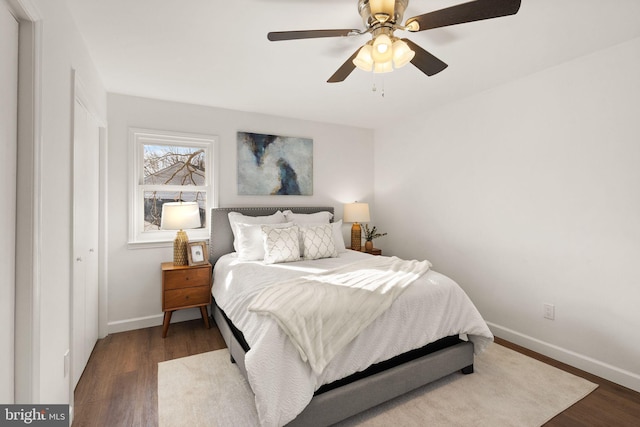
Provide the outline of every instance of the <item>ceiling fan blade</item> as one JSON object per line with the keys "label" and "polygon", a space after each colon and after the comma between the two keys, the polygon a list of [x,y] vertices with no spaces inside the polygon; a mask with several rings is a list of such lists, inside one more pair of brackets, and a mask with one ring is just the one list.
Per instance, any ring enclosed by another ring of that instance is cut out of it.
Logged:
{"label": "ceiling fan blade", "polygon": [[405,38],[402,40],[415,52],[415,56],[410,62],[428,76],[432,76],[444,70],[448,65],[419,46],[410,40]]}
{"label": "ceiling fan blade", "polygon": [[329,83],[335,83],[344,81],[351,73],[355,68],[353,61],[356,57],[361,48],[358,48],[348,60],[326,81]]}
{"label": "ceiling fan blade", "polygon": [[348,29],[329,29],[327,30],[311,30],[291,31],[269,32],[267,36],[269,41],[280,41],[287,40],[306,39],[314,38],[333,37],[346,36],[360,34],[360,30]]}
{"label": "ceiling fan blade", "polygon": [[[421,15],[407,19],[405,25],[409,31],[420,31],[463,23],[476,21],[494,18],[516,14],[520,8],[521,0],[476,0]],[[412,29],[413,23],[418,23],[418,29]]]}

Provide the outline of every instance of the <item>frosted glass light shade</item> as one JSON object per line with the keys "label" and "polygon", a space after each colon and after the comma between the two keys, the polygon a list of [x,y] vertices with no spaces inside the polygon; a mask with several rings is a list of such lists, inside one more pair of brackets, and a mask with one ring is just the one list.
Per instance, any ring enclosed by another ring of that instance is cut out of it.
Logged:
{"label": "frosted glass light shade", "polygon": [[385,34],[379,34],[375,39],[373,43],[372,56],[375,63],[384,63],[391,60],[393,56],[392,42],[389,36]]}
{"label": "frosted glass light shade", "polygon": [[402,40],[396,40],[393,44],[393,61],[395,68],[401,68],[413,59],[416,53],[410,49],[406,42]]}
{"label": "frosted glass light shade", "polygon": [[371,54],[372,50],[372,46],[369,44],[365,44],[360,50],[353,62],[354,65],[362,70],[370,72],[372,70],[374,62]]}
{"label": "frosted glass light shade", "polygon": [[390,59],[389,61],[382,63],[375,62],[373,72],[376,73],[387,73],[393,71],[392,61]]}
{"label": "frosted glass light shade", "polygon": [[180,230],[197,228],[201,227],[199,207],[197,202],[172,202],[168,203],[164,203],[162,207],[161,229],[168,230]]}
{"label": "frosted glass light shade", "polygon": [[347,223],[349,222],[351,223],[370,222],[370,216],[368,203],[360,203],[356,202],[356,203],[345,204],[344,207],[343,217],[343,221]]}

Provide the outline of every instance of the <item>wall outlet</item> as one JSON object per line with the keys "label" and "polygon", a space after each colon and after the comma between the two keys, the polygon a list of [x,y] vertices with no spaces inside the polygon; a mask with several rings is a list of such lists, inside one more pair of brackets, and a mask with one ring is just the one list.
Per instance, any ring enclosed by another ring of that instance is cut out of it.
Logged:
{"label": "wall outlet", "polygon": [[543,306],[543,314],[544,318],[552,320],[556,319],[555,318],[555,306],[552,304],[544,303]]}

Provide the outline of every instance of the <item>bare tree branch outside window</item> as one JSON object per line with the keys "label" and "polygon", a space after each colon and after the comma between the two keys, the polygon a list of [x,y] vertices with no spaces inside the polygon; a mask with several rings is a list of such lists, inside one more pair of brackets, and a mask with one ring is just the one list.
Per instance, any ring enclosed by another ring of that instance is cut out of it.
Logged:
{"label": "bare tree branch outside window", "polygon": [[[162,205],[167,202],[185,201],[189,202],[194,201],[199,202],[201,213],[201,222],[203,222],[206,204],[206,193],[197,188],[205,185],[206,175],[206,153],[204,149],[184,146],[152,145],[144,145],[143,184],[148,185],[164,185],[173,187],[172,191],[158,190],[144,192],[144,199],[145,231],[160,229]],[[184,190],[175,191],[175,186],[185,186]]]}

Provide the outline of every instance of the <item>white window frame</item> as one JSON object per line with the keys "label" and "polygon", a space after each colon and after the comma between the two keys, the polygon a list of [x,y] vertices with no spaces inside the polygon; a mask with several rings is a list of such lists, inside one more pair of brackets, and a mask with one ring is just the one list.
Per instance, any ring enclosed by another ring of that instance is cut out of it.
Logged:
{"label": "white window frame", "polygon": [[199,134],[135,128],[129,128],[130,159],[129,166],[130,177],[129,206],[129,235],[128,244],[129,248],[154,247],[170,246],[176,235],[176,230],[164,230],[144,231],[144,191],[156,191],[160,189],[167,191],[189,191],[189,186],[171,185],[160,185],[144,184],[144,173],[143,166],[145,145],[153,145],[184,146],[196,148],[201,148],[205,150],[205,174],[206,212],[205,227],[200,229],[186,230],[190,240],[209,240],[210,210],[218,205],[218,136]]}

